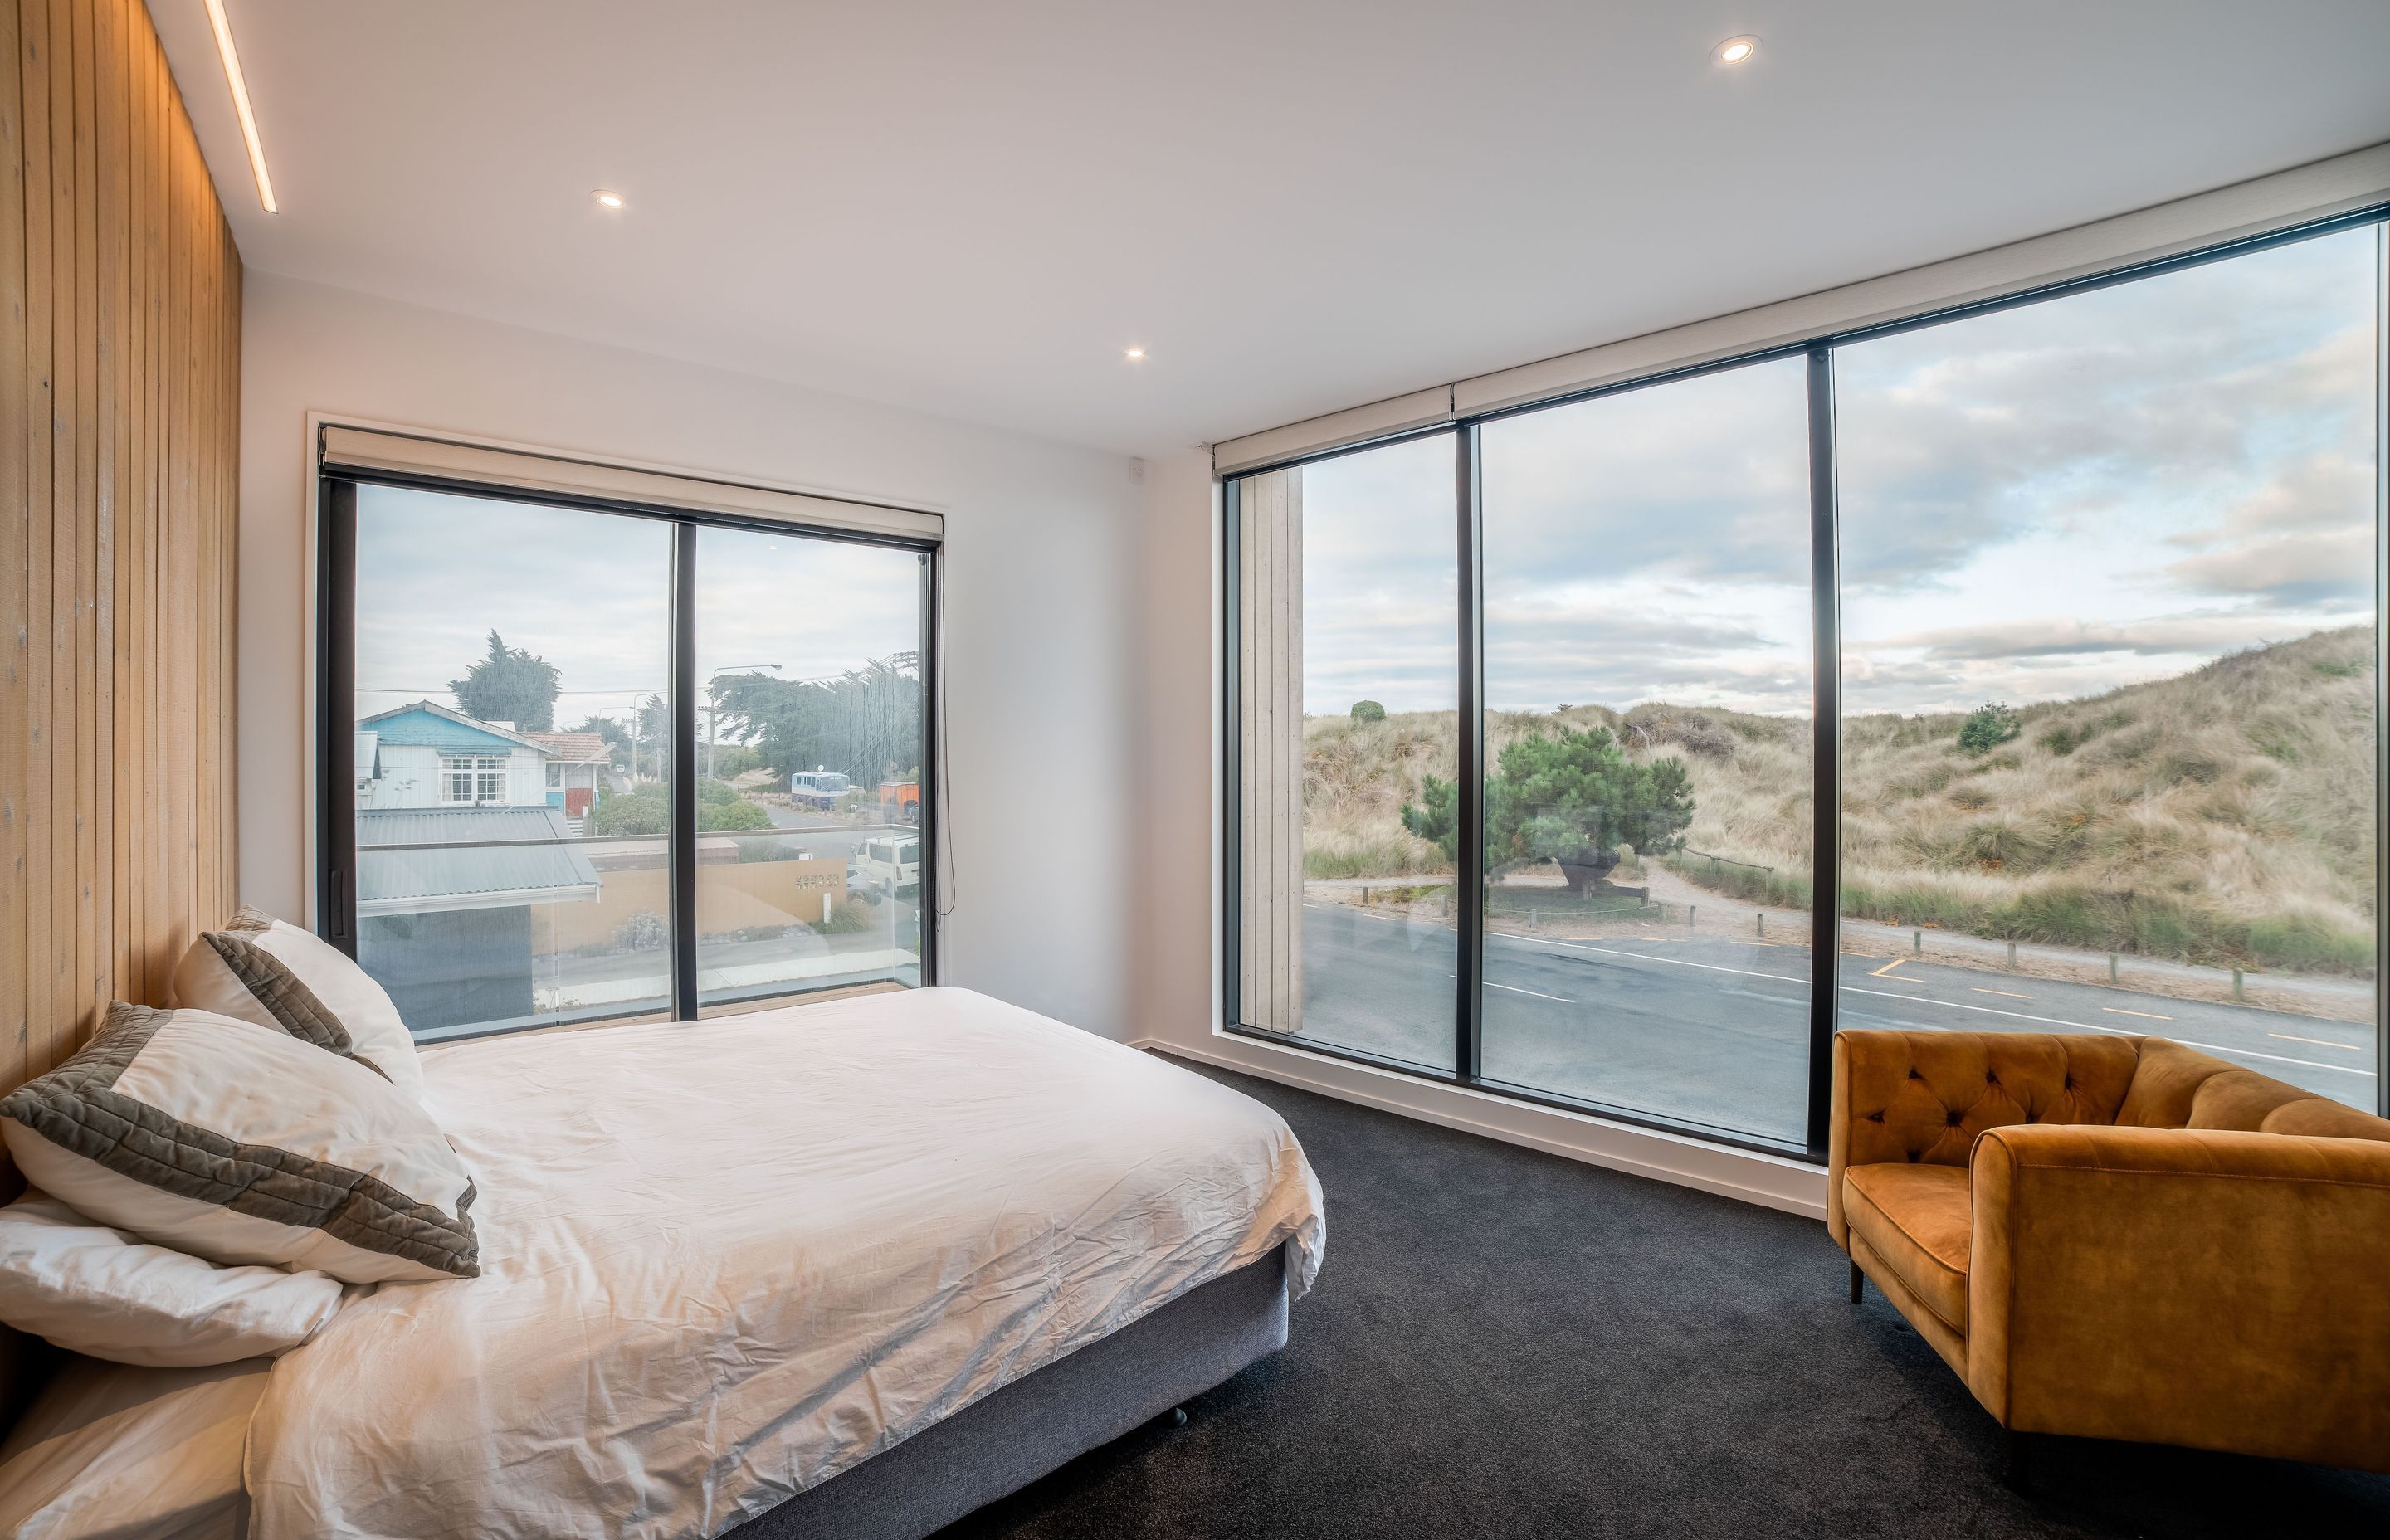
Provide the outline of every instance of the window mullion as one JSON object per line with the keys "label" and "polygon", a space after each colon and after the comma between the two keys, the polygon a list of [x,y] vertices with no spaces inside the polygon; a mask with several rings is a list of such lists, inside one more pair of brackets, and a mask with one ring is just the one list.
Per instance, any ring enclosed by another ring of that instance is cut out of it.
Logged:
{"label": "window mullion", "polygon": [[1484,809],[1486,767],[1484,707],[1481,430],[1473,422],[1459,429],[1455,446],[1458,620],[1457,751],[1458,755],[1455,892],[1458,927],[1455,1079],[1461,1084],[1474,1084],[1482,1074],[1482,987],[1485,873]]}
{"label": "window mullion", "polygon": [[696,647],[695,643],[698,525],[681,520],[675,527],[672,617],[671,772],[669,860],[671,878],[671,945],[674,1019],[693,1021],[698,1015],[697,827],[698,792]]}
{"label": "window mullion", "polygon": [[1838,525],[1832,349],[1819,342],[1806,354],[1814,634],[1812,930],[1806,1125],[1808,1152],[1814,1159],[1825,1156],[1831,1095],[1831,1067],[1839,984],[1840,638]]}

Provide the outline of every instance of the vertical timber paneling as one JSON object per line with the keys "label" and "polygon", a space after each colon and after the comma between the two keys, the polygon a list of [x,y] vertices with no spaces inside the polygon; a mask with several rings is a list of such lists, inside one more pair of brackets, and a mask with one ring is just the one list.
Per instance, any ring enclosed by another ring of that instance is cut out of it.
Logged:
{"label": "vertical timber paneling", "polygon": [[0,1089],[46,1069],[73,1050],[114,998],[160,1002],[180,947],[235,907],[231,688],[240,262],[145,6],[136,0],[0,0]]}
{"label": "vertical timber paneling", "polygon": [[1304,784],[1302,470],[1298,468],[1245,478],[1240,484],[1240,675],[1243,710],[1240,768],[1240,1004],[1244,1024],[1290,1033],[1302,1028],[1303,788]]}
{"label": "vertical timber paneling", "polygon": [[[0,1090],[45,1071],[75,1049],[112,999],[161,1003],[181,947],[234,908],[233,649],[240,261],[148,16],[140,0],[0,0]],[[0,1423],[23,1388],[19,1341],[0,1331]],[[16,1187],[0,1168],[0,1198]]]}

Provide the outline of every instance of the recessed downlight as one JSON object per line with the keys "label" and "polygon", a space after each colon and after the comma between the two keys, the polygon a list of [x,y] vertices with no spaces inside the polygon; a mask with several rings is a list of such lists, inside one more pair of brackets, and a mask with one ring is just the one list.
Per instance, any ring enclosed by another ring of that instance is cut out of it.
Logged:
{"label": "recessed downlight", "polygon": [[1728,66],[1741,65],[1752,59],[1758,50],[1759,41],[1755,36],[1745,34],[1729,38],[1716,46],[1713,56],[1716,63]]}
{"label": "recessed downlight", "polygon": [[1146,351],[1143,347],[1131,346],[1124,350],[1124,356],[1126,361],[1133,362],[1142,362],[1146,356]]}
{"label": "recessed downlight", "polygon": [[600,205],[609,209],[619,210],[624,206],[624,199],[621,193],[609,189],[600,188],[593,190],[592,197]]}

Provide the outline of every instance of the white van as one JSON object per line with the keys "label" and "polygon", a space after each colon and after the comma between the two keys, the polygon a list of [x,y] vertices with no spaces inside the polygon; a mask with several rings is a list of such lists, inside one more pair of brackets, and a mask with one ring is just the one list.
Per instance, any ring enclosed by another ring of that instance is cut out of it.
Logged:
{"label": "white van", "polygon": [[920,879],[920,841],[919,836],[892,834],[865,840],[849,867],[849,883],[874,892],[896,893],[918,886]]}

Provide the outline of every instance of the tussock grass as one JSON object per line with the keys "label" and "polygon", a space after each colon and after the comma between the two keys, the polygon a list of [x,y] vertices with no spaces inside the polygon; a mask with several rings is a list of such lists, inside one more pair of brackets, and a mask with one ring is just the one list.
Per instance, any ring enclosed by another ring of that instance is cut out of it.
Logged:
{"label": "tussock grass", "polygon": [[[1860,918],[2216,965],[2373,974],[2373,676],[2371,631],[2355,626],[2227,656],[2182,676],[2017,711],[2020,736],[1980,756],[1956,747],[1964,713],[1859,716],[1844,722],[1844,910]],[[1604,725],[1637,759],[1675,754],[1689,767],[1697,803],[1685,845],[1774,871],[1671,859],[1685,879],[1729,896],[1781,906],[1805,905],[1810,886],[1810,745],[1807,721],[1651,704],[1623,714],[1596,705],[1547,713],[1488,713],[1488,764],[1519,736]],[[1447,870],[1439,852],[1402,830],[1397,810],[1419,796],[1425,774],[1454,774],[1453,713],[1403,713],[1368,725],[1326,716],[1306,723],[1305,870],[1316,876],[1395,876]]]}

